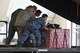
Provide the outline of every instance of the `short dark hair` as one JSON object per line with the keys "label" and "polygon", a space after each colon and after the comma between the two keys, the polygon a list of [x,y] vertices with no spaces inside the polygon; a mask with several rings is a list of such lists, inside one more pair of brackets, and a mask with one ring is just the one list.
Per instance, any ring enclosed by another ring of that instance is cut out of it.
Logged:
{"label": "short dark hair", "polygon": [[38,8],[34,5],[33,4],[33,8],[37,9]]}
{"label": "short dark hair", "polygon": [[43,14],[42,17],[45,18],[43,17],[48,17],[48,15],[47,14]]}
{"label": "short dark hair", "polygon": [[42,13],[42,11],[41,10],[37,10],[36,13]]}
{"label": "short dark hair", "polygon": [[28,6],[24,9],[33,8],[33,6],[31,5]]}

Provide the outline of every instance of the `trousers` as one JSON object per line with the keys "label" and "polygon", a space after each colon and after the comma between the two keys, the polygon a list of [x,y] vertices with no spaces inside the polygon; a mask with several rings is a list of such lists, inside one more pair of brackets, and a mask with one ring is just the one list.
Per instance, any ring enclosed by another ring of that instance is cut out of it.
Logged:
{"label": "trousers", "polygon": [[19,40],[18,41],[18,45],[16,46],[21,47],[23,47],[26,40],[27,41],[28,41],[28,37],[29,38],[31,33],[33,33],[34,36],[35,34],[36,42],[36,46],[39,47],[41,43],[41,34],[39,30],[34,28],[35,27],[29,26],[31,27],[27,27],[29,28],[23,32]]}
{"label": "trousers", "polygon": [[15,26],[9,26],[9,31],[8,36],[6,40],[5,45],[8,46],[9,45],[11,41],[14,36],[15,32],[17,31]]}

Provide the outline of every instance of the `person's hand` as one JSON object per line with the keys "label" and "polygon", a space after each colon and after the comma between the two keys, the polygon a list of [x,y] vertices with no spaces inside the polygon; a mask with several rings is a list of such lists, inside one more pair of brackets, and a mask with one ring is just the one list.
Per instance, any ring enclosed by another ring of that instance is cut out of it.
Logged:
{"label": "person's hand", "polygon": [[50,31],[54,30],[52,29],[54,28],[49,28]]}
{"label": "person's hand", "polygon": [[49,30],[49,27],[48,29],[45,25],[44,28],[45,30]]}
{"label": "person's hand", "polygon": [[45,30],[49,30],[49,28],[45,27]]}

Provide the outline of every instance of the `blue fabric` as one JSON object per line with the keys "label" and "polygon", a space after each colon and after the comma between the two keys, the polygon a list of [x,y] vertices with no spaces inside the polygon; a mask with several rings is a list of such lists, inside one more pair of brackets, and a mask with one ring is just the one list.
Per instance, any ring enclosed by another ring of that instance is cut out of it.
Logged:
{"label": "blue fabric", "polygon": [[23,34],[20,36],[22,36],[19,40],[19,46],[18,44],[19,47],[23,46],[24,43],[27,42],[29,37],[32,32],[34,36],[35,34],[37,47],[40,46],[41,42],[41,34],[39,30],[41,27],[45,25],[45,20],[44,22],[43,18],[38,18],[36,19],[32,22],[32,26],[31,24],[27,29],[28,30],[25,30]]}
{"label": "blue fabric", "polygon": [[23,46],[24,42],[25,44],[25,40],[27,42],[30,35],[32,33],[35,35],[36,39],[37,46],[39,46],[41,43],[41,34],[39,30],[35,30],[33,27],[29,27],[22,35],[22,36],[19,40],[19,45],[20,47]]}
{"label": "blue fabric", "polygon": [[40,29],[41,27],[45,25],[45,22],[43,18],[42,17],[40,18],[36,18],[35,21],[32,22],[32,26],[36,29]]}

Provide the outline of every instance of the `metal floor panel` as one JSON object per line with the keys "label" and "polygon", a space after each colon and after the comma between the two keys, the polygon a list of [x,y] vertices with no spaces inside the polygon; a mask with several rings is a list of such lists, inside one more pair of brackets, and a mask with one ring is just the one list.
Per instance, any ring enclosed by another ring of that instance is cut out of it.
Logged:
{"label": "metal floor panel", "polygon": [[80,48],[59,48],[61,49],[51,48],[52,49],[48,48],[29,48],[17,47],[0,47],[0,52],[3,51],[7,52],[8,51],[13,52],[11,51],[16,52],[23,52],[32,51],[45,52],[68,52],[66,53],[70,52],[72,53],[73,52],[80,52]]}

